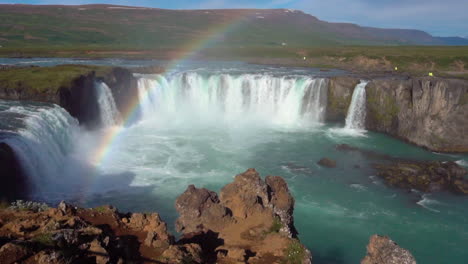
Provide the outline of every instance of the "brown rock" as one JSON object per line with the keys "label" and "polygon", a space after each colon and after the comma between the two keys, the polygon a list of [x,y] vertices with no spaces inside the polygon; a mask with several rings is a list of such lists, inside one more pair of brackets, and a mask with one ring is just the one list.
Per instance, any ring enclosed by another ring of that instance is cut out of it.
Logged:
{"label": "brown rock", "polygon": [[[155,213],[149,214],[133,213],[128,221],[128,226],[133,229],[146,232],[148,233],[144,243],[150,246],[156,246],[152,244],[157,240],[169,244],[171,244],[174,240],[173,236],[169,234],[166,223],[160,218],[159,214]],[[160,242],[155,244],[161,244]]]}
{"label": "brown rock", "polygon": [[196,244],[189,244],[185,245],[171,245],[168,249],[163,252],[162,257],[168,260],[168,263],[172,263],[176,264],[181,263],[194,263],[192,264],[202,263],[202,259],[201,257],[202,251],[200,246]]}
{"label": "brown rock", "polygon": [[220,198],[223,204],[231,210],[234,217],[244,219],[253,214],[262,210],[269,205],[269,200],[266,183],[261,179],[258,173],[255,169],[250,169],[245,172],[236,176],[233,183],[228,184],[221,189]]}
{"label": "brown rock", "polygon": [[416,261],[412,255],[409,251],[400,247],[393,241],[387,237],[384,236],[374,235],[370,237],[370,241],[367,247],[367,254],[360,264],[416,264]]}
{"label": "brown rock", "polygon": [[176,199],[176,209],[180,215],[176,222],[176,227],[177,231],[185,233],[190,233],[206,231],[208,226],[215,232],[221,228],[226,223],[230,221],[230,216],[226,208],[220,204],[220,202],[216,193],[203,188],[199,189],[192,185],[190,185],[185,192]]}
{"label": "brown rock", "polygon": [[331,168],[335,168],[337,164],[335,163],[337,162],[328,158],[322,158],[321,160],[317,162],[320,165],[324,167]]}
{"label": "brown rock", "polygon": [[0,262],[4,264],[12,264],[16,262],[20,262],[24,259],[31,255],[31,252],[24,247],[11,243],[7,243],[0,248]]}
{"label": "brown rock", "polygon": [[102,247],[101,243],[96,239],[90,243],[89,252],[92,254],[90,255],[94,255],[96,259],[96,264],[107,264],[109,261],[110,260],[109,255],[106,249]]}

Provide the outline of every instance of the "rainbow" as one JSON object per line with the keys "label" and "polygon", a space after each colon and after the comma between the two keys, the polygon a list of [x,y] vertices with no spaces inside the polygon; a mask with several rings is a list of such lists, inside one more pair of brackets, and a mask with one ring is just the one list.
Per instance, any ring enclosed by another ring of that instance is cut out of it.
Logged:
{"label": "rainbow", "polygon": [[[230,17],[226,17],[224,22],[216,24],[204,32],[197,38],[185,45],[169,63],[162,74],[166,74],[174,70],[176,66],[181,64],[185,61],[189,60],[194,57],[197,53],[212,46],[217,38],[232,31],[247,21],[248,15],[253,14],[245,10],[233,10],[233,11]],[[125,128],[130,125],[128,121],[133,120],[137,117],[141,99],[145,99],[148,95],[146,92],[145,94],[135,95],[134,98],[130,98],[123,112],[121,109],[122,125],[106,129],[106,130],[94,152],[91,156],[91,164],[98,165],[103,162],[112,150],[112,147],[117,144]],[[214,12],[206,10],[202,12]]]}

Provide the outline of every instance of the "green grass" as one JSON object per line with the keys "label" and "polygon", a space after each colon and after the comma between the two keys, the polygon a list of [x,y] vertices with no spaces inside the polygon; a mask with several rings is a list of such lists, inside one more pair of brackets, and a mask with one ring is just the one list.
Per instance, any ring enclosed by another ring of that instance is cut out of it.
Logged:
{"label": "green grass", "polygon": [[60,87],[65,87],[70,86],[73,80],[79,76],[88,74],[92,72],[95,72],[97,76],[103,76],[111,70],[111,67],[76,65],[60,65],[62,66],[48,67],[38,67],[14,68],[0,71],[0,88],[13,89],[17,87],[21,87],[24,89],[33,89],[38,92],[57,92]]}
{"label": "green grass", "polygon": [[305,250],[304,248],[298,240],[294,239],[293,239],[289,245],[284,251],[285,257],[284,261],[281,263],[286,264],[302,264],[302,262],[305,256]]}
{"label": "green grass", "polygon": [[48,233],[42,233],[32,238],[32,241],[41,245],[41,246],[48,247],[54,247],[55,245],[55,243],[52,237],[52,234]]}
{"label": "green grass", "polygon": [[107,207],[103,206],[99,206],[92,209],[92,210],[99,213],[105,213],[107,211]]}
{"label": "green grass", "polygon": [[268,231],[268,233],[278,233],[281,229],[283,226],[283,225],[280,219],[278,218],[280,217],[274,217],[273,223],[272,224]]}

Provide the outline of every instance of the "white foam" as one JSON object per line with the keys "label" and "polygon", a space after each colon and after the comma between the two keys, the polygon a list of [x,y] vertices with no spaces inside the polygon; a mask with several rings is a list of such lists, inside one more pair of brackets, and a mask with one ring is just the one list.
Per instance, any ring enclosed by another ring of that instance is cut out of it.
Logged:
{"label": "white foam", "polygon": [[430,199],[429,200],[428,195],[425,194],[420,197],[422,198],[421,200],[417,202],[417,204],[433,212],[440,213],[440,211],[433,208],[430,206],[442,204],[436,200]]}

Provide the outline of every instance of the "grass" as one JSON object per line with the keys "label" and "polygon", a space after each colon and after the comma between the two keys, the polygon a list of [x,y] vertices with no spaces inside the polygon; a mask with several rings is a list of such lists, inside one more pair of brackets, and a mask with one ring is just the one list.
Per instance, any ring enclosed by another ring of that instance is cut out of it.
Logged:
{"label": "grass", "polygon": [[52,234],[48,233],[42,233],[32,238],[32,241],[41,245],[41,246],[48,247],[54,247],[55,245],[54,241],[52,237]]}
{"label": "grass", "polygon": [[105,213],[107,211],[107,207],[105,206],[99,206],[92,209],[92,210],[98,213]]}
{"label": "grass", "polygon": [[281,229],[283,226],[283,225],[280,219],[278,218],[280,217],[274,217],[273,223],[272,224],[268,231],[268,233],[278,233]]}
{"label": "grass", "polygon": [[39,93],[46,92],[51,92],[53,93],[58,91],[60,87],[65,87],[70,86],[73,80],[79,76],[88,74],[92,72],[95,72],[97,76],[103,76],[111,70],[111,67],[78,65],[60,65],[62,66],[48,67],[39,67],[13,68],[0,71],[0,87],[4,89],[14,89],[20,87],[23,89],[33,89]]}
{"label": "grass", "polygon": [[293,239],[284,252],[285,256],[285,258],[282,263],[285,264],[302,264],[302,262],[305,256],[305,250],[304,248],[298,240],[294,239]]}

